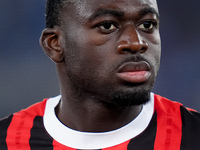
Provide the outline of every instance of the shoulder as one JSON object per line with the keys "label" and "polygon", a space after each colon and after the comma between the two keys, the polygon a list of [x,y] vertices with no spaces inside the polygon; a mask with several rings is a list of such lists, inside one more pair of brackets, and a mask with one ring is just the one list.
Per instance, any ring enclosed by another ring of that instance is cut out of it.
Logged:
{"label": "shoulder", "polygon": [[179,120],[179,124],[180,122],[182,125],[182,130],[191,134],[192,133],[196,134],[198,133],[199,138],[200,136],[200,113],[192,109],[186,107],[181,104],[181,103],[169,100],[169,99],[162,97],[158,95],[154,95],[155,106],[154,107],[156,108],[154,108],[160,118],[166,117],[170,117],[175,119],[173,120]]}
{"label": "shoulder", "polygon": [[44,100],[35,104],[34,104],[27,108],[15,113],[8,116],[4,118],[0,119],[0,127],[1,131],[3,129],[9,128],[7,127],[14,122],[16,123],[16,125],[20,123],[22,121],[20,120],[26,121],[30,121],[30,119],[35,117],[38,116],[43,116],[45,108],[46,102],[49,99],[44,99]]}
{"label": "shoulder", "polygon": [[[37,120],[39,116],[41,119],[44,114],[46,103],[48,99],[44,99],[44,100],[33,105],[27,108],[15,113],[8,116],[0,120],[0,149],[7,149],[7,145],[15,145],[16,141],[17,143],[20,138],[21,140],[20,142],[24,143],[24,142],[28,141],[28,140],[30,136],[30,132],[35,122],[37,121],[37,124],[42,122],[42,119]],[[27,141],[26,139],[27,137]]]}
{"label": "shoulder", "polygon": [[180,112],[182,117],[183,118],[188,115],[191,117],[193,117],[197,119],[200,119],[200,113],[193,109],[185,107],[186,106],[182,106],[184,105],[178,102],[174,101],[173,101],[159,95],[154,94],[154,100],[155,106],[154,104],[155,110],[159,109],[158,110],[166,111],[173,110],[178,112],[176,113]]}
{"label": "shoulder", "polygon": [[[178,102],[172,101],[164,97],[158,95],[154,95],[154,109],[157,114],[157,120],[158,130],[160,129],[162,132],[164,128],[167,131],[171,130],[169,133],[175,137],[177,137],[177,135],[182,138],[181,139],[181,147],[185,149],[198,149],[200,145],[199,138],[200,140],[200,113],[192,109],[188,108],[187,108],[180,103]],[[163,134],[161,134],[162,138]]]}
{"label": "shoulder", "polygon": [[175,109],[180,109],[180,106],[182,106],[182,104],[178,102],[169,100],[169,99],[156,94],[154,94],[155,109],[159,108],[166,109],[170,109],[168,108]]}

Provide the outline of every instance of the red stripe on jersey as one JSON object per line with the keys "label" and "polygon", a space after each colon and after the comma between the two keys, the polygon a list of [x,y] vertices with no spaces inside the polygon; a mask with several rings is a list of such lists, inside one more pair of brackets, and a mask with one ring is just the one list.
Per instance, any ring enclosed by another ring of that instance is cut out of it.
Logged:
{"label": "red stripe on jersey", "polygon": [[45,99],[42,103],[38,103],[26,109],[14,114],[11,122],[8,128],[7,133],[6,141],[8,150],[17,150],[19,149],[30,150],[29,140],[31,136],[30,133],[30,131],[33,126],[33,121],[35,117],[39,115],[42,116],[44,115],[45,105],[46,105],[46,101]]}
{"label": "red stripe on jersey", "polygon": [[30,148],[29,142],[30,136],[30,129],[32,128],[33,124],[33,118],[34,120],[35,116],[28,116],[23,112],[21,112],[14,115],[11,123],[8,129],[7,134],[6,142],[7,144],[8,150],[12,150],[23,149],[29,150]]}
{"label": "red stripe on jersey", "polygon": [[53,148],[54,146],[53,150],[76,150],[76,149],[68,147],[65,146],[59,143],[55,140],[53,142]]}
{"label": "red stripe on jersey", "polygon": [[180,108],[181,104],[176,102],[172,102],[170,101],[169,100],[157,95],[154,96],[155,100],[155,111],[157,111],[157,130],[155,142],[154,146],[154,150],[178,150],[180,149],[182,133],[182,122]]}
{"label": "red stripe on jersey", "polygon": [[191,108],[187,108],[188,111],[198,112],[197,111]]}
{"label": "red stripe on jersey", "polygon": [[[101,149],[104,150],[127,150],[127,147],[130,141],[131,140],[127,141],[121,144],[108,148]],[[114,137],[113,136],[113,138],[114,138]]]}
{"label": "red stripe on jersey", "polygon": [[38,103],[34,104],[23,111],[26,113],[30,115],[39,116],[44,116],[45,106],[46,108],[46,103],[48,99],[44,99],[43,101]]}

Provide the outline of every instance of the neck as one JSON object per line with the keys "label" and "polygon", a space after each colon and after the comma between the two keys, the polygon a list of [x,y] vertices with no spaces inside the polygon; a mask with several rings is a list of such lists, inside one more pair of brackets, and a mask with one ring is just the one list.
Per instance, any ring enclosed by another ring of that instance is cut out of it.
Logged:
{"label": "neck", "polygon": [[56,108],[56,113],[61,122],[67,126],[75,130],[87,132],[104,132],[114,130],[119,128],[127,124],[137,117],[141,110],[142,106],[122,107],[113,107],[103,103],[97,102],[96,100],[92,99],[83,99],[79,100],[75,99],[71,96],[70,95],[70,99],[62,94],[62,99],[58,106]]}
{"label": "neck", "polygon": [[[110,105],[105,103],[108,98],[108,97],[97,96],[90,93],[90,97],[89,94],[78,94],[71,89],[72,85],[69,84],[71,83],[67,80],[66,75],[65,69],[59,69],[59,66],[57,66],[61,85],[61,93],[62,97],[61,101],[57,107],[56,108],[56,114],[60,121],[65,125],[75,130],[87,132],[104,132],[114,130],[119,128],[127,124],[137,117],[140,112],[142,108],[142,105],[136,106],[119,107]],[[62,77],[64,73],[65,77]]]}

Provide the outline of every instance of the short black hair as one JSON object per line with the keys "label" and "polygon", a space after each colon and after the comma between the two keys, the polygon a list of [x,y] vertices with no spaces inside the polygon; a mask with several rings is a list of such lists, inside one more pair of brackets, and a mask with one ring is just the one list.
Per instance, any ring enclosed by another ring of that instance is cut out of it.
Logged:
{"label": "short black hair", "polygon": [[58,25],[58,27],[61,23],[60,13],[64,5],[64,2],[67,0],[47,0],[46,3],[46,13],[45,11],[46,27],[48,28],[52,28],[56,25]]}

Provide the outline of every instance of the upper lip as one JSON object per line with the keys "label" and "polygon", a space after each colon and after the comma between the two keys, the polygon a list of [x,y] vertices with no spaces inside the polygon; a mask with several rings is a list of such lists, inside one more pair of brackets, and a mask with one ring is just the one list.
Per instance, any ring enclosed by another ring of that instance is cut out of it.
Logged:
{"label": "upper lip", "polygon": [[150,65],[145,61],[140,61],[138,62],[127,62],[121,65],[118,70],[118,73],[126,72],[130,72],[145,71],[150,71]]}

